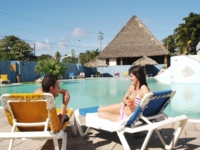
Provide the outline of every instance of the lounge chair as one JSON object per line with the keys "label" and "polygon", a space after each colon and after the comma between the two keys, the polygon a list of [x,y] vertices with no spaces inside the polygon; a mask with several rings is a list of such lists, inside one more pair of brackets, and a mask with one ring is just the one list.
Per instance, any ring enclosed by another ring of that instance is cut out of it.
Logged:
{"label": "lounge chair", "polygon": [[97,72],[96,75],[98,77],[103,77],[103,75],[99,72]]}
{"label": "lounge chair", "polygon": [[10,83],[10,79],[9,81],[8,78],[7,74],[1,74],[0,77],[0,84],[9,84]]}
{"label": "lounge chair", "polygon": [[80,72],[80,74],[76,77],[81,78],[85,78],[85,76],[84,72]]}
{"label": "lounge chair", "polygon": [[[58,139],[62,138],[62,150],[66,150],[67,144],[67,133],[64,131],[67,125],[70,121],[64,122],[61,130],[59,126],[59,121],[57,116],[57,112],[54,98],[51,94],[47,93],[35,94],[37,93],[31,94],[3,94],[0,98],[7,118],[9,123],[12,127],[11,132],[0,132],[0,139],[10,139],[9,150],[11,150],[13,145],[14,139],[31,139],[35,140],[48,139],[53,139],[54,145],[56,150],[59,150]],[[74,113],[72,109],[67,109],[67,115],[70,116]]]}
{"label": "lounge chair", "polygon": [[[117,132],[117,134],[125,150],[130,150],[130,148],[128,144],[124,135],[124,133],[135,133],[144,131],[148,131],[147,135],[142,145],[141,149],[143,150],[145,149],[152,134],[154,130],[155,131],[165,148],[166,149],[172,149],[176,144],[180,135],[184,128],[187,122],[188,118],[184,115],[172,118],[168,118],[164,120],[157,122],[151,122],[151,119],[156,119],[164,114],[163,110],[175,93],[175,91],[160,91],[162,92],[147,93],[141,101],[140,105],[132,115],[125,120],[120,122],[114,122],[105,119],[99,118],[97,113],[98,107],[85,108],[79,109],[74,112],[75,125],[78,129],[79,133],[81,136],[85,136],[88,132],[90,128],[92,128],[104,130],[112,132]],[[170,144],[168,146],[165,142],[163,138],[158,130],[162,128],[163,126],[174,123],[179,121],[179,125],[177,128],[173,138]],[[86,131],[84,133],[79,119],[79,115],[87,117],[86,118],[86,126],[88,127]],[[160,103],[160,111],[156,111],[149,109],[148,108],[149,104],[151,105],[159,101],[161,101],[164,103]],[[140,126],[136,125],[136,122],[140,119],[144,120],[147,124],[144,124]],[[151,113],[148,115],[147,112]],[[144,116],[146,115],[149,117]]]}
{"label": "lounge chair", "polygon": [[146,71],[147,77],[153,77],[153,75],[152,71]]}
{"label": "lounge chair", "polygon": [[117,72],[113,75],[116,77],[120,77],[120,72]]}
{"label": "lounge chair", "polygon": [[128,77],[128,72],[126,70],[123,74],[123,77],[126,78]]}
{"label": "lounge chair", "polygon": [[41,83],[43,79],[45,76],[46,75],[44,75],[40,76],[37,80],[36,78],[35,83]]}
{"label": "lounge chair", "polygon": [[69,73],[69,80],[70,78],[73,79],[77,77],[73,74],[75,73]]}
{"label": "lounge chair", "polygon": [[92,71],[91,77],[97,77],[97,73],[93,72]]}

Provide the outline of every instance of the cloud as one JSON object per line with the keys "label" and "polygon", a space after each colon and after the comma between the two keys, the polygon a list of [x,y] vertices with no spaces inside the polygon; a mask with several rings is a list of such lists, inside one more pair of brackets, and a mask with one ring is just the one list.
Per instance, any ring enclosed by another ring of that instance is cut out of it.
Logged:
{"label": "cloud", "polygon": [[144,18],[142,19],[141,19],[144,24],[152,23],[151,22],[149,18]]}
{"label": "cloud", "polygon": [[[83,48],[89,49],[93,50],[100,49],[100,43],[90,43],[82,45]],[[104,44],[101,45],[101,50],[103,50],[104,49],[106,45]]]}
{"label": "cloud", "polygon": [[68,44],[67,40],[63,38],[61,38],[59,42],[57,44],[58,47],[64,49],[66,49]]}
{"label": "cloud", "polygon": [[44,50],[48,50],[52,48],[52,46],[50,44],[48,39],[45,39],[45,42],[38,42],[34,43],[36,44],[36,49],[40,49],[39,50],[41,49]]}
{"label": "cloud", "polygon": [[35,42],[36,46],[35,44],[36,48],[35,46],[36,50],[35,52],[36,56],[39,56],[43,54],[48,54],[53,56],[54,54],[52,51],[53,46],[51,45],[48,39],[45,39],[45,42]]}
{"label": "cloud", "polygon": [[72,37],[83,37],[87,35],[87,34],[84,30],[77,28],[75,28],[71,34]]}

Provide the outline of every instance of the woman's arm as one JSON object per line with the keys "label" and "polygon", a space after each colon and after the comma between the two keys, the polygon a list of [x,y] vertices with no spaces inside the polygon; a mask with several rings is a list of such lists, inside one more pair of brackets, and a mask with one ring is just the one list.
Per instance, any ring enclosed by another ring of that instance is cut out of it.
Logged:
{"label": "woman's arm", "polygon": [[139,98],[141,99],[145,96],[144,95],[150,92],[149,88],[145,85],[142,85],[141,87],[140,94]]}
{"label": "woman's arm", "polygon": [[132,84],[128,89],[122,100],[122,101],[126,106],[128,104],[128,100],[130,92],[132,88]]}

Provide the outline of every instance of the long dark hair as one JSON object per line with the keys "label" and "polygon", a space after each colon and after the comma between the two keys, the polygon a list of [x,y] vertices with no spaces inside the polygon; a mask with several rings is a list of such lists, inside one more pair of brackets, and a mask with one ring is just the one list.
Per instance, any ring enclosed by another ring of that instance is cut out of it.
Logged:
{"label": "long dark hair", "polygon": [[148,87],[146,79],[146,77],[143,67],[142,67],[138,65],[137,66],[133,66],[130,68],[129,69],[129,76],[131,73],[136,76],[140,83],[140,87],[139,87],[140,89],[142,85],[146,85]]}

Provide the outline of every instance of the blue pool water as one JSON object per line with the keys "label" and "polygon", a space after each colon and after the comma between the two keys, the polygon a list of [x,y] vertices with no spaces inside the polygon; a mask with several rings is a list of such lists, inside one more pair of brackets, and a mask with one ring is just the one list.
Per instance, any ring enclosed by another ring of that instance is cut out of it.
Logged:
{"label": "blue pool water", "polygon": [[[109,78],[95,78],[91,79],[86,79],[62,81],[60,84],[60,88],[66,89],[70,92],[71,98],[69,105],[71,107],[74,109],[87,107],[99,105],[104,105],[121,102],[123,97],[127,90],[130,84],[129,79]],[[176,90],[176,93],[170,104],[169,104],[164,112],[170,116],[175,116],[185,114],[191,118],[200,118],[200,105],[199,94],[200,84],[191,84],[193,85],[187,84],[162,84],[158,82],[152,78],[148,78],[147,80],[150,90],[153,91],[172,89]],[[38,84],[21,84],[23,85],[0,87],[0,95],[7,93],[31,93],[42,85]],[[61,107],[62,101],[61,94],[56,99],[56,103],[57,107]]]}

